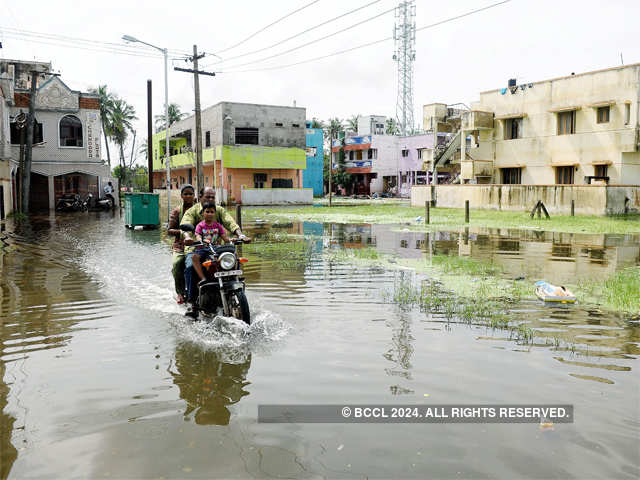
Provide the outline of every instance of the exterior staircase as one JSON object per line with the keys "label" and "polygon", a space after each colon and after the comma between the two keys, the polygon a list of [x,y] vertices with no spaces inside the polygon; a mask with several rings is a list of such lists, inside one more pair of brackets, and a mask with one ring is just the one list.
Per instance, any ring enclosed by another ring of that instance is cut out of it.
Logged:
{"label": "exterior staircase", "polygon": [[461,130],[458,130],[450,139],[445,145],[439,145],[434,152],[433,167],[435,167],[439,164],[443,164],[452,157],[455,153],[461,146]]}

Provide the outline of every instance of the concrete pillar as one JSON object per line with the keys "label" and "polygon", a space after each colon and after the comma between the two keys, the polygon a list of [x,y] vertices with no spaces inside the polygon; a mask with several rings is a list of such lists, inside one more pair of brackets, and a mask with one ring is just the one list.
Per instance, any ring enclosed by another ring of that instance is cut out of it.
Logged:
{"label": "concrete pillar", "polygon": [[47,177],[48,183],[48,196],[49,210],[55,210],[55,196],[54,177],[55,176],[51,175]]}
{"label": "concrete pillar", "polygon": [[460,158],[461,163],[465,161],[466,161],[466,138],[464,129],[461,128],[461,160]]}

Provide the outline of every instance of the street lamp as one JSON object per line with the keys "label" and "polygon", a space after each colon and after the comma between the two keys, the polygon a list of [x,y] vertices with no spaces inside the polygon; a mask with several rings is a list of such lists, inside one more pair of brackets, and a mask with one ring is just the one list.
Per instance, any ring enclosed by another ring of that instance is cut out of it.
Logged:
{"label": "street lamp", "polygon": [[[170,163],[169,126],[168,105],[168,50],[165,48],[161,48],[138,39],[129,35],[123,35],[121,38],[127,42],[136,43],[141,43],[156,49],[162,52],[164,56],[164,69],[165,91],[165,140],[166,170],[167,192],[168,222],[171,214],[171,204],[170,200],[171,192]],[[152,175],[151,171],[148,175]]]}

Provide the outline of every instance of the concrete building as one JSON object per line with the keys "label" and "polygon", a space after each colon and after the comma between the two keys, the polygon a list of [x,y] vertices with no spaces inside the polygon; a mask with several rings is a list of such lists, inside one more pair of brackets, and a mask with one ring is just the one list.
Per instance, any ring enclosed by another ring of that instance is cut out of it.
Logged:
{"label": "concrete building", "polygon": [[[429,125],[437,131],[454,133],[451,138],[457,137],[458,149],[466,152],[459,162],[462,183],[524,184],[531,185],[574,184],[590,184],[595,181],[610,184],[640,184],[640,154],[638,150],[638,108],[640,97],[640,63],[520,85],[513,78],[506,87],[480,93],[480,101],[472,103],[471,109],[458,110],[456,115],[444,104],[425,105],[423,110],[425,127]],[[460,132],[473,138],[468,149],[459,143]],[[443,165],[444,159],[435,165],[437,169]]]}
{"label": "concrete building", "polygon": [[386,126],[387,117],[383,116],[375,115],[368,115],[364,116],[357,116],[357,123],[358,127],[357,131],[357,135],[361,136],[366,135],[384,135]]}
{"label": "concrete building", "polygon": [[347,136],[343,139],[334,140],[332,148],[332,162],[334,171],[338,169],[340,164],[340,150],[344,155],[344,167],[346,172],[354,176],[354,182],[352,190],[344,193],[369,195],[375,193],[394,192],[401,196],[408,196],[412,185],[427,184],[427,173],[423,168],[423,157],[429,156],[433,146],[433,135],[399,136],[381,134],[377,135]]}
{"label": "concrete building", "polygon": [[[72,90],[57,76],[39,75],[36,93],[34,140],[31,174],[30,207],[33,210],[54,209],[57,198],[67,193],[87,194],[92,193],[96,199],[104,184],[111,179],[108,166],[100,159],[101,135],[100,101],[98,95]],[[19,178],[20,144],[20,135],[15,119],[20,112],[28,113],[31,78],[31,70],[51,71],[51,63],[11,60],[0,60],[0,81],[7,104],[3,119],[9,125],[9,173],[11,180],[11,206],[15,210],[17,199],[16,185]]]}
{"label": "concrete building", "polygon": [[307,121],[306,124],[306,168],[303,173],[303,188],[313,188],[313,196],[323,196],[323,178],[324,156],[324,131],[320,128],[311,128],[311,122]]}
{"label": "concrete building", "polygon": [[[219,201],[246,203],[250,196],[253,202],[264,196],[273,197],[273,192],[251,192],[257,189],[290,189],[277,195],[298,203],[302,197],[312,202],[312,191],[303,189],[303,172],[306,167],[306,145],[306,108],[225,102],[221,102],[202,110],[203,175],[205,185],[217,187]],[[185,183],[195,183],[195,116],[190,116],[170,126],[170,160],[172,188],[178,188]],[[166,188],[165,151],[165,130],[153,135],[153,172],[154,188]]]}
{"label": "concrete building", "polygon": [[[531,208],[530,202],[540,199],[555,212],[569,211],[571,200],[578,203],[576,209],[585,213],[621,213],[640,208],[640,154],[639,147],[640,63],[577,74],[531,83],[518,84],[516,79],[509,80],[506,87],[480,93],[480,100],[455,113],[445,104],[424,105],[424,125],[448,136],[445,144],[435,150],[425,168],[437,171],[448,168],[461,184],[488,185],[474,192],[464,191],[472,203],[510,209]],[[448,188],[439,197],[436,191],[416,192],[421,203],[427,198],[438,201],[440,206],[457,206],[462,195]],[[602,191],[585,187],[601,187]]]}

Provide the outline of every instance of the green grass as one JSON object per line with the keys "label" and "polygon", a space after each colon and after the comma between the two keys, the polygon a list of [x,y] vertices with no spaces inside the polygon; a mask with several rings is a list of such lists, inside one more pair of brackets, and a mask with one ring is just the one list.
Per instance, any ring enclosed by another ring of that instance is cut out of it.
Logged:
{"label": "green grass", "polygon": [[530,219],[528,212],[521,212],[486,210],[472,210],[470,214],[470,224],[464,224],[464,209],[438,208],[431,208],[430,225],[425,225],[423,220],[417,224],[414,219],[425,214],[423,207],[411,207],[406,204],[377,203],[343,206],[335,206],[331,208],[327,206],[307,206],[264,208],[247,208],[243,210],[243,219],[250,221],[258,218],[271,221],[279,219],[341,223],[410,224],[411,230],[421,231],[466,226],[501,228],[530,229],[574,233],[633,233],[640,232],[640,215],[634,214],[615,216],[580,216],[552,215],[551,219]]}
{"label": "green grass", "polygon": [[575,292],[579,301],[586,303],[593,303],[594,300],[606,309],[621,312],[633,313],[637,314],[640,313],[640,267],[636,266],[627,268],[616,273],[604,281],[597,281],[581,282],[577,284]]}

